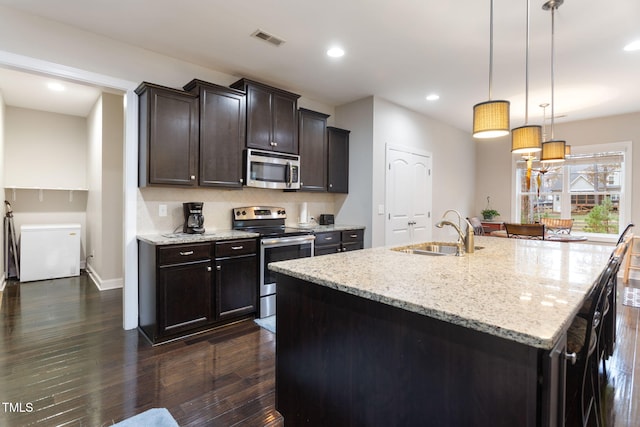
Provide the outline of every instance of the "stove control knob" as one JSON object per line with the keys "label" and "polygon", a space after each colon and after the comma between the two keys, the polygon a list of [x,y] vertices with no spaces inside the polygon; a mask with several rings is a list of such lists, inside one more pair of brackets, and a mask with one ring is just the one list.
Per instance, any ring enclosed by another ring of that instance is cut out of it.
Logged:
{"label": "stove control knob", "polygon": [[239,211],[235,211],[235,216],[239,216],[240,214],[240,212]]}
{"label": "stove control knob", "polygon": [[243,217],[244,216],[246,215],[246,211],[243,210],[242,213]]}

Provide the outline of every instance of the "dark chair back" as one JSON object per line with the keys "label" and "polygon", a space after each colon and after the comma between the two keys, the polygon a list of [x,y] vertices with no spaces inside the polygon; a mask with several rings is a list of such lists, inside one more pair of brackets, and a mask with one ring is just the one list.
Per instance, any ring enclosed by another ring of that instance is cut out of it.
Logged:
{"label": "dark chair back", "polygon": [[633,223],[629,223],[621,234],[617,242],[618,245],[624,241],[625,236],[630,230],[630,229],[634,227],[634,225]]}
{"label": "dark chair back", "polygon": [[545,239],[545,224],[526,224],[506,223],[505,221],[504,226],[506,231],[509,238],[517,238],[540,239]]}

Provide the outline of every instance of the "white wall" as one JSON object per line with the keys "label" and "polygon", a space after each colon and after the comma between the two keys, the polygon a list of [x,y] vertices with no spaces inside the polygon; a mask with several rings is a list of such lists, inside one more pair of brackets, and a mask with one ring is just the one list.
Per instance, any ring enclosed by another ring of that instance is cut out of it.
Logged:
{"label": "white wall", "polygon": [[87,188],[86,171],[87,128],[85,119],[81,117],[7,106],[5,114],[5,136],[6,140],[4,170],[5,187],[40,188],[58,188],[70,189]]}
{"label": "white wall", "polygon": [[14,222],[18,235],[22,224],[78,223],[82,226],[81,245],[81,263],[86,252],[86,220],[87,186],[86,175],[87,127],[86,120],[81,117],[6,106],[5,111],[5,128],[4,159],[3,163],[5,195],[7,200],[11,203],[14,213]]}
{"label": "white wall", "polygon": [[88,172],[89,194],[87,206],[87,226],[88,230],[87,249],[87,268],[99,289],[122,287],[123,281],[123,133],[123,99],[121,95],[103,93],[94,106],[87,120],[89,124]]}
{"label": "white wall", "polygon": [[365,226],[364,243],[365,247],[372,247],[373,195],[372,175],[373,171],[373,132],[374,128],[373,97],[368,97],[361,100],[341,106],[336,109],[336,127],[350,130],[349,141],[349,194],[339,196],[336,201],[336,222],[350,224],[360,224]]}
{"label": "white wall", "polygon": [[[386,144],[414,148],[432,153],[433,157],[433,207],[432,218],[437,219],[446,209],[457,209],[464,217],[473,215],[475,164],[475,146],[468,134],[418,113],[397,105],[378,97],[369,97],[336,109],[336,123],[348,129],[357,129],[350,137],[350,192],[339,209],[339,219],[346,218],[367,225],[368,234],[366,243],[372,246],[385,245],[385,231],[386,215],[378,213],[378,205],[385,205],[385,168]],[[451,230],[433,228],[433,237],[439,239],[457,239]]]}

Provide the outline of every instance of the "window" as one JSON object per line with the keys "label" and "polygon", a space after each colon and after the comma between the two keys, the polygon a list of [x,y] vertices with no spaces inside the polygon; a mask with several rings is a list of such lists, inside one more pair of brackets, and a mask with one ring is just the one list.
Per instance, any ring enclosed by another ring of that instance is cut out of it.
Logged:
{"label": "window", "polygon": [[515,161],[515,191],[516,221],[524,223],[538,222],[542,217],[557,218],[570,218],[574,220],[572,233],[586,234],[595,239],[599,237],[608,238],[617,237],[630,218],[631,195],[630,186],[631,170],[625,159],[630,159],[631,143],[617,143],[604,146],[589,146],[573,147],[574,153],[562,163],[541,164],[538,160],[531,162],[531,168],[528,173],[526,160]]}

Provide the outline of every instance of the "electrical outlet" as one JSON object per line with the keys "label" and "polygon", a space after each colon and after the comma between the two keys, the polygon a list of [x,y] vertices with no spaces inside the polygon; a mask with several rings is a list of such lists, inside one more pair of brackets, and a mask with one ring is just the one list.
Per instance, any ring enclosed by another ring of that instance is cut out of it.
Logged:
{"label": "electrical outlet", "polygon": [[162,217],[166,217],[167,215],[167,205],[165,204],[160,204],[159,207],[159,216]]}

